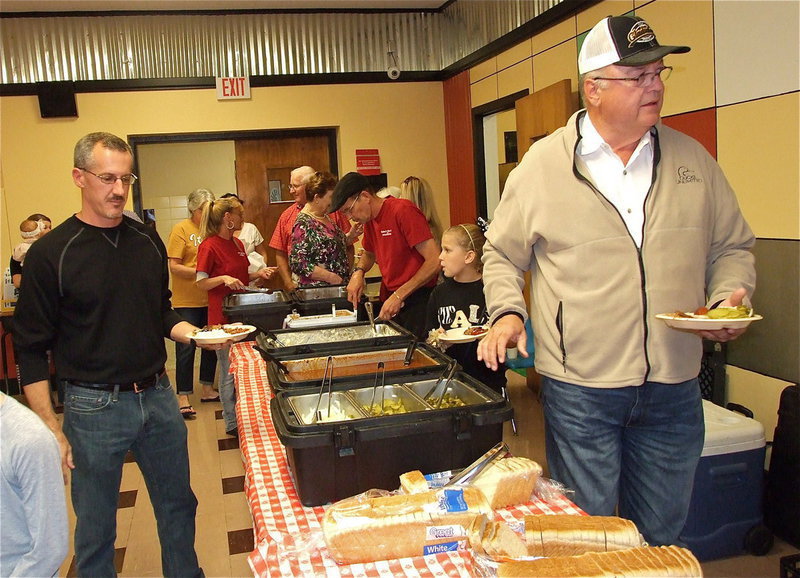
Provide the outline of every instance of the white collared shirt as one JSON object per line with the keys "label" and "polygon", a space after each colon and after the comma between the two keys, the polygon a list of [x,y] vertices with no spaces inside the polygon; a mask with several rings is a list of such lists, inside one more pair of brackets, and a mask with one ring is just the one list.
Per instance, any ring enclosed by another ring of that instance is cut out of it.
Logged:
{"label": "white collared shirt", "polygon": [[615,206],[622,217],[630,234],[637,246],[641,248],[644,220],[644,201],[651,184],[653,164],[653,152],[650,130],[642,137],[627,164],[623,165],[621,160],[604,140],[593,125],[587,113],[581,119],[580,132],[582,137],[577,152],[586,164],[591,179],[600,192]]}

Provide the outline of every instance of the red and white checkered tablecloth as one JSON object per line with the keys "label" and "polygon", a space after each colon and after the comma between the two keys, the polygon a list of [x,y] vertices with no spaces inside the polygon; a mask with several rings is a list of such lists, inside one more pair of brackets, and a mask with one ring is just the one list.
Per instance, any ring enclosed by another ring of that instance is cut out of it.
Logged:
{"label": "red and white checkered tablecloth", "polygon": [[[254,349],[252,341],[232,345],[230,356],[237,389],[237,415],[240,445],[245,469],[245,490],[254,523],[255,550],[247,558],[255,576],[341,576],[345,577],[400,576],[475,576],[472,559],[468,550],[363,564],[339,565],[330,557],[324,544],[321,525],[325,507],[306,507],[301,504],[293,483],[285,453],[270,418],[269,405],[272,394],[267,380],[264,361]],[[526,514],[582,514],[581,510],[565,497],[547,502],[537,500],[524,505],[497,511],[498,515],[510,522],[521,520]]]}

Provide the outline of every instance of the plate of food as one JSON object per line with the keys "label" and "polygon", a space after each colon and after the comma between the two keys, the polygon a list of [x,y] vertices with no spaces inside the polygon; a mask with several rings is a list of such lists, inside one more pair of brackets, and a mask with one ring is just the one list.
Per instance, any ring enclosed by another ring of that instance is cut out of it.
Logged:
{"label": "plate of food", "polygon": [[481,339],[485,336],[489,329],[487,326],[471,326],[466,328],[455,328],[447,330],[438,337],[439,340],[449,344],[466,343]]}
{"label": "plate of food", "polygon": [[678,311],[670,313],[657,314],[656,318],[663,320],[668,326],[676,329],[701,330],[737,329],[746,327],[754,321],[761,320],[763,316],[752,313],[754,309],[744,306],[736,307],[720,307],[709,310],[703,307],[691,312]]}
{"label": "plate of food", "polygon": [[227,342],[230,340],[237,342],[242,340],[257,329],[255,326],[243,324],[221,324],[219,325],[207,325],[202,328],[189,333],[188,337],[199,343],[210,344],[218,344]]}

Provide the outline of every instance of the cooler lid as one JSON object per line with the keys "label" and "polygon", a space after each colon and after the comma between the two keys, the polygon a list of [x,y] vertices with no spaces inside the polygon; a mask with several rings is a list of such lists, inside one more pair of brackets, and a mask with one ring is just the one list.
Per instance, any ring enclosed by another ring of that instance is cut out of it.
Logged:
{"label": "cooler lid", "polygon": [[704,446],[701,456],[707,456],[720,455],[745,451],[761,448],[765,446],[764,428],[760,422],[714,404],[707,400],[703,400],[703,405],[705,425],[705,439]]}

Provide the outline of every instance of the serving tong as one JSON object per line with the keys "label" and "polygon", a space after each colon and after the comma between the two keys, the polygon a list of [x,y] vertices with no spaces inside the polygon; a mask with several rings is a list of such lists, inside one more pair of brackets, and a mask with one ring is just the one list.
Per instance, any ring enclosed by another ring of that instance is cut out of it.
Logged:
{"label": "serving tong", "polygon": [[416,348],[417,344],[417,339],[413,339],[408,348],[405,356],[403,366],[409,366],[412,360],[414,352]]}
{"label": "serving tong", "polygon": [[325,368],[314,414],[311,424],[315,424],[322,419],[322,414],[320,410],[321,399],[325,390],[326,380],[328,385],[327,414],[327,418],[330,418],[330,414],[332,398],[332,384],[333,362],[333,356],[328,356],[326,362]]}
{"label": "serving tong", "polygon": [[[449,384],[453,377],[457,368],[457,360],[451,359],[433,387],[422,399],[436,409],[440,407]],[[438,399],[432,403],[431,400],[436,399],[438,395]]]}
{"label": "serving tong", "polygon": [[380,374],[381,388],[381,410],[380,415],[383,415],[384,410],[385,390],[385,363],[382,361],[377,363],[375,378],[370,406],[370,415],[374,406],[376,393],[378,385],[379,376]]}
{"label": "serving tong", "polygon": [[449,480],[445,486],[466,485],[471,483],[477,475],[492,463],[510,454],[510,450],[508,446],[505,442],[499,442],[475,461]]}
{"label": "serving tong", "polygon": [[373,335],[377,335],[376,327],[375,322],[374,316],[373,305],[371,301],[365,301],[364,305],[371,327]]}

